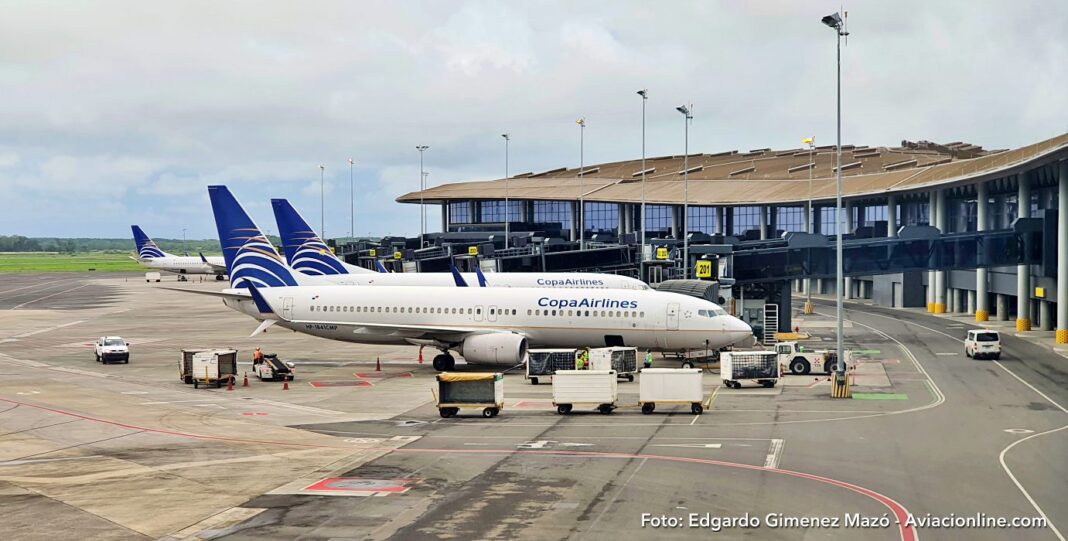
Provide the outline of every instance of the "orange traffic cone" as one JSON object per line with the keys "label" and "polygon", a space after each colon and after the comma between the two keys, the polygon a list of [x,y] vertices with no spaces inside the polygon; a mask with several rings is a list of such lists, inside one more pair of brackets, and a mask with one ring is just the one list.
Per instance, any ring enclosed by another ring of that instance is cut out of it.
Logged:
{"label": "orange traffic cone", "polygon": [[289,390],[288,380],[285,380],[283,386],[283,390]]}
{"label": "orange traffic cone", "polygon": [[418,362],[419,364],[423,364],[423,347],[425,346],[420,346],[418,357]]}
{"label": "orange traffic cone", "polygon": [[380,358],[376,358],[376,367],[375,371],[378,372],[382,371],[381,370]]}
{"label": "orange traffic cone", "polygon": [[227,389],[227,391],[232,391],[234,390],[233,386],[234,378],[232,375],[228,380]]}
{"label": "orange traffic cone", "polygon": [[249,386],[249,382],[247,374],[247,372],[245,372],[243,382],[242,387],[247,387]]}

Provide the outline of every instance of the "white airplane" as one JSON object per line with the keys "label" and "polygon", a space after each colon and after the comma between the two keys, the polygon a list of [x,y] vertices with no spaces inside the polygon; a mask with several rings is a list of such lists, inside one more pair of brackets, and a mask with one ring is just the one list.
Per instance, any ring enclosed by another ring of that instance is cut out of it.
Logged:
{"label": "white airplane", "polygon": [[480,272],[452,274],[440,272],[391,274],[376,272],[346,263],[335,255],[286,199],[272,199],[272,205],[282,241],[283,249],[288,265],[304,274],[323,277],[328,281],[341,284],[368,285],[449,286],[473,284],[495,287],[511,287],[621,289],[648,290],[652,288],[638,279],[618,275],[598,273],[492,273],[488,278]]}
{"label": "white airplane", "polygon": [[222,280],[226,273],[226,267],[224,258],[219,256],[206,257],[201,254],[199,257],[185,256],[175,256],[160,249],[152,239],[147,236],[139,226],[131,225],[137,251],[137,257],[131,257],[143,266],[150,269],[174,273],[182,275],[189,274],[202,274],[215,275],[217,280]]}
{"label": "white airplane", "polygon": [[694,297],[652,290],[591,289],[412,287],[395,286],[350,287],[324,283],[321,279],[291,270],[225,187],[212,185],[209,190],[232,287],[220,292],[193,291],[222,298],[229,307],[261,321],[253,336],[275,324],[308,335],[350,342],[380,344],[407,344],[435,347],[442,352],[432,360],[435,370],[452,370],[455,362],[450,352],[458,352],[470,364],[513,366],[523,363],[528,347],[633,346],[652,350],[719,349],[751,338],[751,328],[713,303]]}

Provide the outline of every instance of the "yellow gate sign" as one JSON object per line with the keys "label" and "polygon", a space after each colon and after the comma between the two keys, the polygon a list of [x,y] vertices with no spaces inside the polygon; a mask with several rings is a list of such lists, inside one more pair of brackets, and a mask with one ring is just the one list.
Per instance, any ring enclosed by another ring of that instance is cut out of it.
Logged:
{"label": "yellow gate sign", "polygon": [[469,246],[468,251],[468,255],[475,256],[479,255],[478,254],[478,247],[476,246]]}
{"label": "yellow gate sign", "polygon": [[668,249],[664,247],[658,247],[656,250],[656,259],[664,260],[668,259]]}
{"label": "yellow gate sign", "polygon": [[400,251],[394,251],[393,256],[394,259],[398,260],[402,259],[402,252]]}
{"label": "yellow gate sign", "polygon": [[374,248],[370,249],[369,250],[369,256],[373,258],[376,257],[376,249],[372,249]]}
{"label": "yellow gate sign", "polygon": [[696,274],[697,278],[712,278],[712,266],[711,261],[707,260],[698,260],[696,263]]}

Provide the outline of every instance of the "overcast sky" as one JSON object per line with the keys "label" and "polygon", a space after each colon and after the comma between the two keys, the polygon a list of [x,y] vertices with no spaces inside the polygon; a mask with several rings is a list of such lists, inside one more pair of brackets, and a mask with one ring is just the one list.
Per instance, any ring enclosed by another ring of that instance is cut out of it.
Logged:
{"label": "overcast sky", "polygon": [[[326,234],[349,234],[349,157],[355,159],[357,234],[418,234],[418,207],[394,203],[394,197],[419,187],[418,144],[430,145],[425,157],[430,184],[504,176],[503,132],[510,132],[512,173],[579,165],[579,116],[586,117],[585,163],[640,157],[641,100],[634,91],[648,87],[648,156],[683,152],[683,120],[674,107],[692,100],[695,117],[689,142],[692,152],[798,146],[802,137],[813,133],[820,145],[834,142],[834,32],[818,22],[841,2],[460,1],[436,2],[46,2],[0,2],[0,235],[125,237],[132,222],[159,237],[216,238],[205,185],[227,183],[264,229],[275,231],[269,199],[288,197],[316,227],[319,222],[319,163],[326,165]],[[1068,131],[1068,3],[1019,1],[855,2],[846,5],[851,36],[843,52],[843,136],[846,143],[892,146],[902,140],[967,141],[989,148],[1017,147]],[[440,224],[436,207],[431,213],[432,231]]]}

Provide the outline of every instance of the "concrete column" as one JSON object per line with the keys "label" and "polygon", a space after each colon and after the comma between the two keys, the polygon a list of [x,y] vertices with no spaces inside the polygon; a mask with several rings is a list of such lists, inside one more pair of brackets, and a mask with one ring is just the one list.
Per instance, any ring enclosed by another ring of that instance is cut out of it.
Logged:
{"label": "concrete column", "polygon": [[[844,201],[845,223],[844,230],[842,231],[843,235],[851,234],[854,230],[854,221],[853,212],[854,206],[852,202]],[[850,277],[844,277],[844,299],[854,299],[854,292],[853,279]]]}
{"label": "concrete column", "polygon": [[892,194],[888,196],[887,203],[887,234],[888,238],[896,238],[898,226],[897,221],[897,199],[896,195]]}
{"label": "concrete column", "polygon": [[1039,319],[1040,329],[1044,331],[1049,331],[1053,330],[1053,324],[1051,315],[1052,313],[1052,303],[1042,300],[1038,301],[1039,309]]}
{"label": "concrete column", "polygon": [[[1016,331],[1027,331],[1031,329],[1030,274],[1030,265],[1019,265],[1017,271],[1017,308]],[[1018,218],[1030,218],[1030,191],[1026,171],[1018,175]]]}
{"label": "concrete column", "polygon": [[976,292],[968,289],[967,294],[967,305],[966,309],[968,314],[976,314]]}
{"label": "concrete column", "polygon": [[[935,272],[935,300],[934,313],[939,314],[945,313],[946,309],[946,271],[941,270]],[[946,194],[945,190],[939,189],[935,191],[937,207],[936,214],[937,225],[936,226],[943,235],[947,230],[947,221]]]}
{"label": "concrete column", "polygon": [[1009,303],[1008,295],[1003,294],[996,294],[996,320],[1001,321],[1008,321]]}
{"label": "concrete column", "polygon": [[[1068,344],[1068,249],[1059,249],[1057,260],[1057,293],[1056,344]],[[1068,161],[1063,160],[1059,162],[1058,197],[1058,233],[1057,246],[1064,248],[1068,242]]]}
{"label": "concrete column", "polygon": [[946,306],[947,313],[952,313],[957,311],[956,296],[956,290],[951,288],[947,292],[947,308]]}
{"label": "concrete column", "polygon": [[[934,314],[935,300],[935,294],[936,286],[935,271],[928,271],[927,276],[927,311]],[[928,193],[928,207],[929,215],[928,224],[933,227],[937,227],[937,192],[933,190]]]}
{"label": "concrete column", "polygon": [[716,232],[722,235],[726,235],[727,228],[726,225],[726,213],[724,207],[716,207],[717,225]]}
{"label": "concrete column", "polygon": [[725,234],[730,235],[734,235],[738,233],[736,230],[734,222],[734,207],[721,207],[724,211]]}
{"label": "concrete column", "polygon": [[768,222],[769,206],[758,206],[759,212],[759,229],[760,239],[763,240],[768,238]]}
{"label": "concrete column", "polygon": [[[976,272],[975,311],[975,320],[978,322],[984,322],[988,320],[989,316],[989,306],[987,276],[987,268],[977,268]],[[977,232],[986,231],[988,223],[988,203],[989,197],[987,184],[985,181],[977,184]]]}
{"label": "concrete column", "polygon": [[[449,216],[449,203],[441,204],[441,232],[448,232]],[[354,237],[358,237],[357,233],[353,230],[352,235]]]}
{"label": "concrete column", "polygon": [[680,220],[681,208],[677,206],[672,206],[671,209],[672,213],[672,217],[670,229],[670,234],[672,238],[678,239],[678,232],[680,229]]}
{"label": "concrete column", "polygon": [[623,204],[617,204],[617,238],[628,232],[627,228],[628,226],[628,214],[629,205]]}

